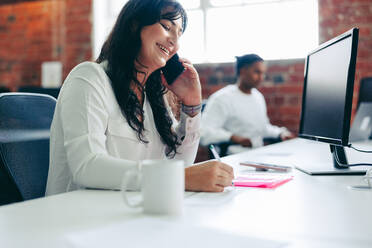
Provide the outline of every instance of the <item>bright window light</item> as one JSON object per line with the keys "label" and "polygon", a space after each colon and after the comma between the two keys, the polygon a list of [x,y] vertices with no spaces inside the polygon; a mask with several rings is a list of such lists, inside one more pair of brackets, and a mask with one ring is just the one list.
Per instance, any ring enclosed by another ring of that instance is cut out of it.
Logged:
{"label": "bright window light", "polygon": [[243,0],[227,0],[229,1],[223,0],[210,0],[211,5],[214,6],[229,6],[239,4],[241,4],[245,1]]}
{"label": "bright window light", "polygon": [[186,9],[191,9],[200,7],[200,0],[178,0],[179,4],[180,2],[182,6]]}
{"label": "bright window light", "polygon": [[[180,41],[180,56],[190,59],[193,63],[216,62],[233,62],[235,56],[255,52],[267,60],[281,59],[304,58],[308,52],[317,47],[318,43],[318,0],[179,0],[188,13],[188,26]],[[128,0],[94,0],[93,4],[93,54],[96,59],[104,41],[107,37],[121,9]]]}
{"label": "bright window light", "polygon": [[260,4],[264,3],[273,2],[278,2],[282,0],[232,0],[228,1],[224,0],[210,0],[211,5],[214,6],[226,6],[246,4],[255,4],[260,3]]}
{"label": "bright window light", "polygon": [[93,0],[93,30],[92,34],[93,52],[93,58],[96,59],[99,55],[101,49],[104,42],[107,38],[122,8],[128,0]]}
{"label": "bright window light", "polygon": [[[205,23],[191,25],[186,29],[185,36],[181,43],[182,51],[182,55],[195,63],[212,62],[230,62],[235,60],[235,56],[250,53],[256,53],[268,60],[281,59],[304,58],[308,52],[314,49],[318,44],[318,0],[263,0],[259,1],[249,0],[203,0],[207,2],[201,8],[205,14]],[[198,42],[201,44],[205,44],[203,52],[195,48],[196,39],[206,39]],[[205,24],[205,34],[202,28]],[[187,35],[188,32],[193,33],[193,35]],[[190,22],[193,17],[190,15]]]}
{"label": "bright window light", "polygon": [[181,57],[185,57],[194,63],[197,61],[201,61],[205,56],[204,38],[203,37],[204,34],[203,17],[204,14],[202,10],[192,10],[187,12],[188,18],[188,23],[185,32],[181,37],[180,42],[179,40],[180,45],[179,54]]}

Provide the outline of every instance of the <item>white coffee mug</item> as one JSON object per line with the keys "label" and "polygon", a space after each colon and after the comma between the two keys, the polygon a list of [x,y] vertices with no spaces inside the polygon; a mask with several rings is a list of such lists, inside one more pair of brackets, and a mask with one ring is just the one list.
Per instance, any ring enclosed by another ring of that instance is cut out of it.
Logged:
{"label": "white coffee mug", "polygon": [[[143,207],[143,212],[150,214],[158,214],[181,215],[183,212],[183,203],[185,183],[184,180],[184,162],[181,160],[144,160],[140,162],[139,170],[132,170],[128,171],[124,174],[121,188],[124,201],[127,206],[135,208],[138,207]],[[139,177],[141,182],[141,190],[143,199],[139,203],[135,204],[132,203],[128,200],[126,192],[128,183],[133,177]]]}

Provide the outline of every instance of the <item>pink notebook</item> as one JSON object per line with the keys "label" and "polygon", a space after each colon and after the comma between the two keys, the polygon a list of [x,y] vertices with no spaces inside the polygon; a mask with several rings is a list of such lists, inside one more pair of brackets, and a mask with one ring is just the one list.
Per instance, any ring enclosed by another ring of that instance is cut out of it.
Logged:
{"label": "pink notebook", "polygon": [[233,180],[234,186],[239,187],[250,187],[271,188],[276,188],[276,187],[285,183],[293,179],[293,175],[277,175],[269,174],[265,175],[261,174],[256,174],[258,175],[239,175]]}

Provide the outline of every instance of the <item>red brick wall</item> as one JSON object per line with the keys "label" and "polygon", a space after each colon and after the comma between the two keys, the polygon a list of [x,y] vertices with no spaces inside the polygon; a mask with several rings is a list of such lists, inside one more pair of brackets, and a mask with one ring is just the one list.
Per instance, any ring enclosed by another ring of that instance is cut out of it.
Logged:
{"label": "red brick wall", "polygon": [[372,0],[325,0],[319,0],[319,12],[320,38],[320,42],[324,42],[354,27],[359,27],[359,40],[357,61],[355,82],[354,95],[354,104],[353,108],[355,111],[355,104],[357,100],[360,79],[364,77],[372,77]]}
{"label": "red brick wall", "polygon": [[5,86],[14,91],[20,86],[25,85],[40,85],[41,81],[41,63],[45,61],[62,61],[64,78],[72,67],[81,61],[91,59],[91,31],[92,27],[90,18],[91,14],[91,0],[81,0],[77,1],[69,0],[40,0],[38,1],[16,1],[0,5],[0,86]]}
{"label": "red brick wall", "polygon": [[66,29],[65,44],[65,52],[63,61],[64,63],[64,75],[66,76],[71,70],[74,67],[80,62],[92,59],[92,42],[91,38],[92,30],[92,0],[64,0],[66,8],[65,12],[65,25],[62,27]]}

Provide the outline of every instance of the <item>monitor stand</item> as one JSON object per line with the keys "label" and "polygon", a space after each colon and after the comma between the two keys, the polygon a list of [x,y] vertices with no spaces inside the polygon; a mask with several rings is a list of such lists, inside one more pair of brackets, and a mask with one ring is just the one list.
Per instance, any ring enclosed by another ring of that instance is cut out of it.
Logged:
{"label": "monitor stand", "polygon": [[[300,166],[296,166],[297,169],[301,171],[310,175],[365,175],[366,173],[366,169],[360,169],[353,167],[339,165],[342,164],[348,164],[344,148],[343,146],[330,145],[330,149],[333,157],[333,167],[331,163],[322,164],[315,166],[311,165],[311,166],[302,165]],[[338,158],[337,162],[336,156]],[[338,163],[339,160],[340,163]]]}

